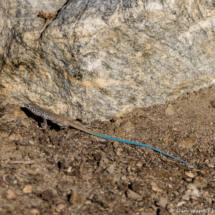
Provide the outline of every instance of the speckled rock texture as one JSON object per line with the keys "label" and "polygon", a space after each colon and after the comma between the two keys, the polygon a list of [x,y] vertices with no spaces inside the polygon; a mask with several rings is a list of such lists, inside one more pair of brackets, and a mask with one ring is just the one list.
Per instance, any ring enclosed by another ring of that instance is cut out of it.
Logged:
{"label": "speckled rock texture", "polygon": [[195,90],[212,84],[215,79],[215,42],[214,30],[215,22],[215,2],[211,0],[200,1],[196,0],[191,1],[181,0],[150,0],[122,0],[102,1],[94,0],[90,1],[82,0],[55,1],[10,0],[1,2],[0,9],[0,101],[7,99],[11,102],[17,104],[22,104],[26,102],[35,102],[43,107],[49,108],[70,118],[81,118],[86,121],[94,119],[106,120],[127,113],[136,107],[148,106],[178,97],[182,93]]}

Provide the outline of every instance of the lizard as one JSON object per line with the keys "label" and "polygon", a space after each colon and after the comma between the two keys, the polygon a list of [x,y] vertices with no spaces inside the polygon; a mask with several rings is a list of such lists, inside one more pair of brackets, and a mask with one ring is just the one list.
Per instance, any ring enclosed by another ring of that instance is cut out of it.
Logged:
{"label": "lizard", "polygon": [[75,121],[70,120],[64,117],[54,113],[48,110],[44,109],[37,105],[33,103],[28,103],[30,104],[25,104],[25,108],[27,109],[34,114],[38,116],[42,117],[44,124],[45,125],[41,128],[38,129],[45,130],[47,127],[47,120],[49,120],[55,123],[59,126],[64,128],[71,127],[75,128],[86,133],[102,138],[109,140],[116,141],[129,144],[140,146],[152,149],[167,156],[184,163],[198,169],[199,168],[189,163],[171,155],[156,148],[149,145],[144,144],[125,140],[109,136],[93,131],[89,129],[85,126]]}

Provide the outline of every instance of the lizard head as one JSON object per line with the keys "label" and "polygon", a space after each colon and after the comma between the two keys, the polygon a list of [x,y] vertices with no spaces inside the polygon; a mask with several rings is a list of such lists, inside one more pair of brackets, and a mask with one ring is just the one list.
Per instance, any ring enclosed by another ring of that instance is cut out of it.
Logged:
{"label": "lizard head", "polygon": [[25,104],[25,108],[31,111],[32,112],[33,112],[39,108],[40,108],[40,107],[33,103],[27,103],[29,104]]}
{"label": "lizard head", "polygon": [[42,108],[37,105],[33,103],[27,103],[29,104],[25,104],[25,108],[27,109],[36,115],[41,116],[42,116],[42,115],[44,111]]}
{"label": "lizard head", "polygon": [[25,108],[30,109],[35,105],[32,103],[27,103],[29,104],[25,104]]}

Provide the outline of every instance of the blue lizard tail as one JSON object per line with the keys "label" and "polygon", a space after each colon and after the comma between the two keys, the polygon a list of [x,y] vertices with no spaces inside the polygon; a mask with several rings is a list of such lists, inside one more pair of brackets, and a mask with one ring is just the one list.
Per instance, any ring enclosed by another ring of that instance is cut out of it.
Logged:
{"label": "blue lizard tail", "polygon": [[124,140],[109,136],[96,132],[92,131],[87,131],[87,133],[89,133],[95,136],[96,136],[107,139],[115,141],[118,141],[124,143],[136,145],[145,147],[153,149],[153,150],[161,153],[172,158],[184,163],[198,169],[199,168],[187,162],[175,157],[164,152],[158,149],[148,145],[140,143],[128,141]]}

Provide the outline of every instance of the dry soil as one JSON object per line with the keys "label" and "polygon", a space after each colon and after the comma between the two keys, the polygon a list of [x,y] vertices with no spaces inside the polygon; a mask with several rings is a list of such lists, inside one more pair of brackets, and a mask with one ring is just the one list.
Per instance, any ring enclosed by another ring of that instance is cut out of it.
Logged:
{"label": "dry soil", "polygon": [[157,105],[147,108],[140,108],[120,118],[115,118],[106,122],[95,121],[91,124],[99,127],[95,129],[104,134],[150,145],[197,166],[200,169],[196,169],[145,147],[135,146],[99,138],[93,136],[71,128],[61,129],[53,123],[49,122],[47,130],[43,131],[38,129],[42,122],[41,118],[35,116],[23,108],[10,104],[0,104],[0,214],[40,215],[57,214],[63,215],[82,214],[138,214],[142,215],[169,214],[215,214],[215,156],[215,85],[202,90],[184,95],[177,99],[161,105]]}

